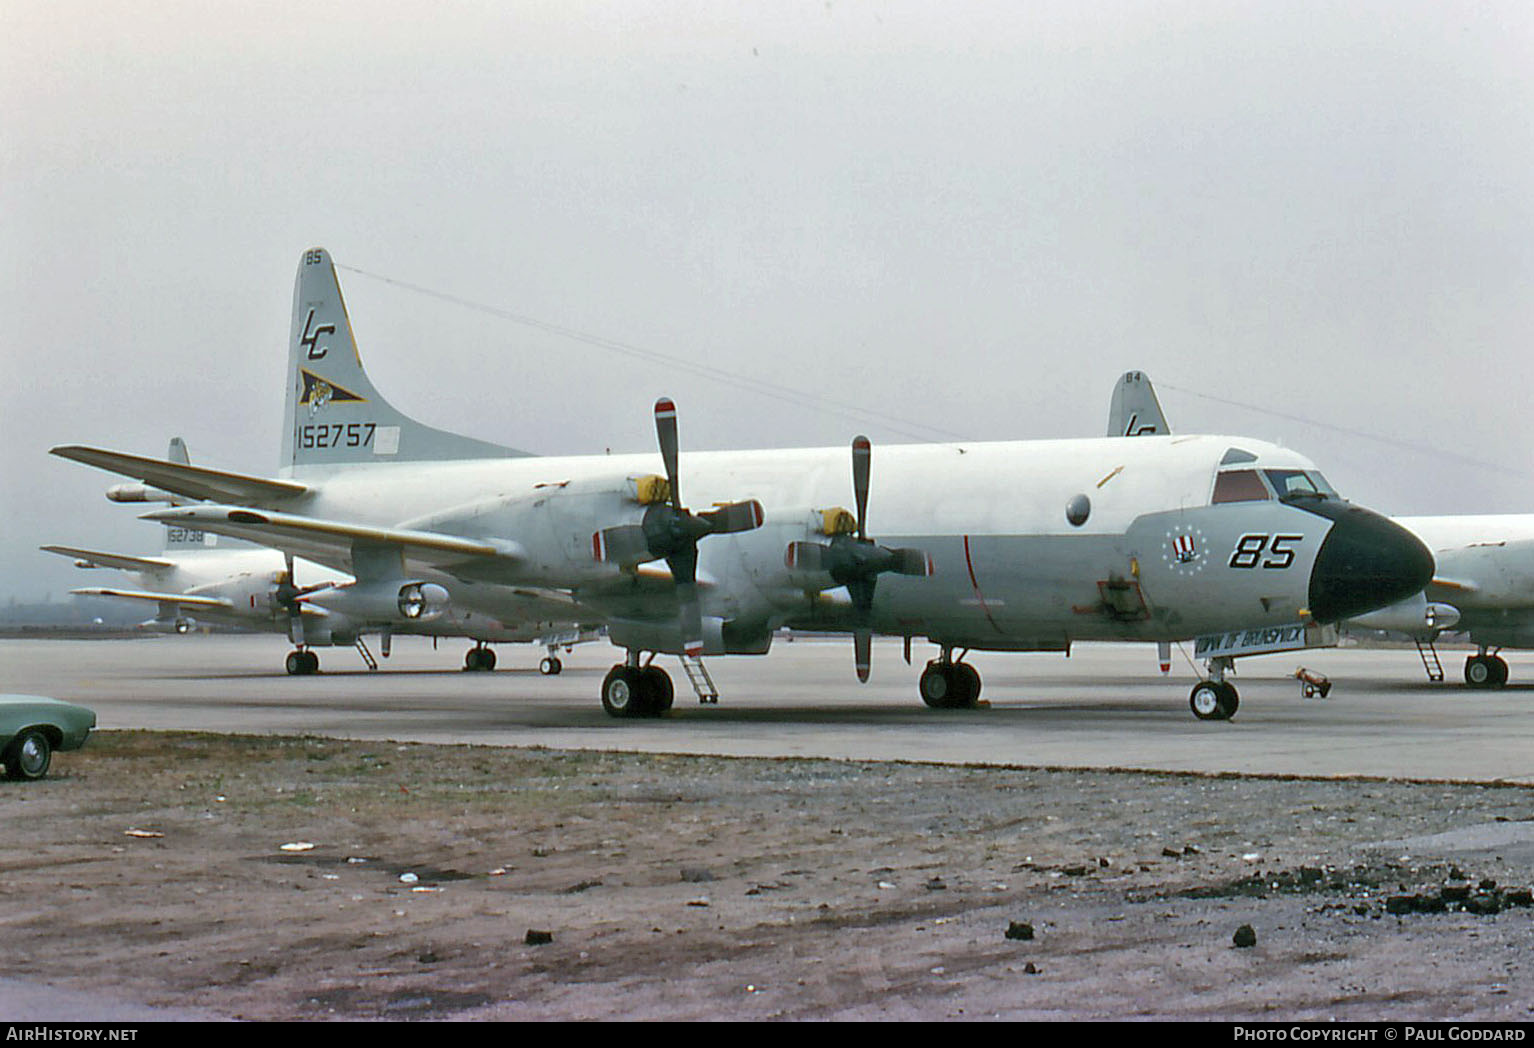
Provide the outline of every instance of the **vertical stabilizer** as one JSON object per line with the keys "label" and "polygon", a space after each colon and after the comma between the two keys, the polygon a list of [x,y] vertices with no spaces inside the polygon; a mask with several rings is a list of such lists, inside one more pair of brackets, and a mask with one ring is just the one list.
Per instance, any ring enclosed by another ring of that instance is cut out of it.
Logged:
{"label": "vertical stabilizer", "polygon": [[1170,435],[1171,431],[1149,379],[1143,372],[1131,371],[1124,374],[1115,386],[1112,396],[1106,436],[1113,437],[1160,435]]}
{"label": "vertical stabilizer", "polygon": [[[167,525],[163,550],[167,553],[174,553],[205,549],[217,544],[219,537],[212,533],[180,525]],[[190,465],[189,451],[182,437],[171,437],[167,453],[167,460],[182,465]],[[172,499],[172,504],[178,504],[186,500]]]}
{"label": "vertical stabilizer", "polygon": [[293,304],[281,468],[285,471],[370,462],[443,460],[520,457],[527,453],[426,426],[399,412],[376,391],[363,368],[329,252],[317,247],[303,253],[298,270]]}

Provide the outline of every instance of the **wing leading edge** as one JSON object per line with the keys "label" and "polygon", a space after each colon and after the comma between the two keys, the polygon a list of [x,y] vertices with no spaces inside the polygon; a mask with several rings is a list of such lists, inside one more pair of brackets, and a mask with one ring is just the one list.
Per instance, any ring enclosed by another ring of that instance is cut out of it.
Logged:
{"label": "wing leading edge", "polygon": [[170,508],[143,514],[141,519],[196,526],[203,529],[255,541],[331,563],[349,561],[357,546],[396,548],[409,560],[449,572],[467,562],[519,560],[524,556],[521,547],[512,542],[475,540],[433,532],[355,524],[276,512],[254,510],[238,506],[220,505]]}
{"label": "wing leading edge", "polygon": [[195,499],[239,505],[295,497],[308,492],[308,486],[294,481],[258,477],[82,445],[63,445],[49,449],[52,454],[134,479],[171,493]]}

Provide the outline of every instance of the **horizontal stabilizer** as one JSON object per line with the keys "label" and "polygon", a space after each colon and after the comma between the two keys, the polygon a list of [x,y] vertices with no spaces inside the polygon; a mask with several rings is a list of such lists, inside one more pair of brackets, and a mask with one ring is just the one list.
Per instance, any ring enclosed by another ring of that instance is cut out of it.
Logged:
{"label": "horizontal stabilizer", "polygon": [[364,525],[228,506],[187,506],[144,513],[143,519],[188,525],[223,534],[249,538],[283,549],[292,547],[323,550],[349,558],[354,546],[395,547],[407,558],[436,566],[446,566],[478,558],[520,559],[523,551],[513,543],[484,541],[430,532]]}
{"label": "horizontal stabilizer", "polygon": [[169,570],[176,566],[175,562],[162,559],[142,557],[54,545],[44,545],[41,550],[68,557],[97,566],[133,572],[149,572]]}
{"label": "horizontal stabilizer", "polygon": [[177,593],[163,593],[112,588],[90,587],[69,590],[71,594],[98,596],[169,603],[193,607],[221,609],[228,609],[233,606],[228,599],[195,596]]}
{"label": "horizontal stabilizer", "polygon": [[257,477],[86,446],[66,445],[51,448],[52,454],[134,479],[172,493],[195,499],[237,504],[243,504],[295,497],[308,491],[307,485],[292,481]]}

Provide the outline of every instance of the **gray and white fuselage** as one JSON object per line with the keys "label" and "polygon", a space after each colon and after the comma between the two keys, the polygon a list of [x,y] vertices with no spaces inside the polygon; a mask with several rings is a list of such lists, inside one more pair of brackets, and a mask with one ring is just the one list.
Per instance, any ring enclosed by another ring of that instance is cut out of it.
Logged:
{"label": "gray and white fuselage", "polygon": [[[879,543],[925,549],[934,564],[931,578],[886,577],[879,583],[873,611],[877,631],[977,649],[1058,649],[1075,640],[1176,640],[1211,631],[1291,623],[1310,616],[1326,622],[1373,605],[1414,561],[1408,538],[1386,539],[1372,580],[1347,606],[1313,601],[1316,578],[1354,567],[1322,554],[1334,530],[1354,528],[1355,506],[1338,521],[1319,514],[1310,502],[1251,501],[1210,504],[1222,460],[1239,459],[1244,469],[1315,470],[1313,463],[1295,452],[1242,437],[1184,436],[879,447],[871,506]],[[454,604],[499,616],[517,586],[558,588],[617,623],[654,622],[663,634],[675,611],[643,578],[592,558],[593,530],[639,519],[629,479],[657,472],[658,455],[301,466],[285,473],[309,491],[279,507],[283,513],[488,540],[509,555],[466,559],[451,567],[411,564],[448,585]],[[690,506],[756,498],[766,511],[762,528],[707,538],[698,545],[704,615],[718,627],[731,623],[735,650],[754,650],[775,627],[847,628],[846,605],[785,567],[782,551],[793,541],[814,540],[818,510],[850,501],[845,448],[684,453],[681,464]],[[246,534],[220,507],[190,507],[177,519],[233,534]],[[291,540],[305,555],[343,569],[344,552]],[[1079,527],[1066,520],[1066,505],[1085,494],[1091,510]]]}

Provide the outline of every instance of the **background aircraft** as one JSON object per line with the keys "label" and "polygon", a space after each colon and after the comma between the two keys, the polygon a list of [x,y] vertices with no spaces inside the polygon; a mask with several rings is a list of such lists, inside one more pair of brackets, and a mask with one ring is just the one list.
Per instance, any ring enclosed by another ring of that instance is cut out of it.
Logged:
{"label": "background aircraft", "polygon": [[[1403,635],[1415,642],[1429,680],[1442,681],[1445,675],[1434,644],[1445,633],[1466,634],[1479,650],[1467,658],[1463,673],[1466,684],[1477,689],[1503,686],[1508,678],[1508,665],[1493,649],[1534,647],[1534,514],[1500,515],[1396,517],[1396,522],[1415,534],[1433,552],[1436,568],[1426,588],[1391,606],[1354,617],[1342,626]],[[1140,371],[1122,375],[1111,399],[1108,426],[1110,434],[1172,433],[1149,379]],[[1163,648],[1163,671],[1169,663]]]}
{"label": "background aircraft", "polygon": [[[292,634],[294,616],[301,616],[303,646],[288,655],[285,666],[289,674],[310,674],[320,668],[315,646],[354,646],[371,670],[378,666],[364,639],[369,633],[381,636],[381,653],[387,658],[392,634],[467,638],[475,642],[465,655],[465,670],[492,671],[498,662],[490,643],[537,643],[547,648],[539,670],[548,676],[562,671],[558,650],[596,639],[599,631],[556,620],[530,620],[509,625],[482,614],[426,605],[413,612],[400,612],[389,621],[363,621],[327,606],[327,601],[345,605],[338,597],[352,581],[350,576],[298,558],[289,563],[281,552],[261,547],[174,549],[174,538],[161,556],[131,555],[55,545],[40,548],[73,559],[81,569],[111,568],[138,575],[140,588],[78,587],[70,592],[156,604],[156,616],[142,625],[182,634],[204,621],[246,629]],[[168,527],[166,532],[200,534],[191,529]]]}
{"label": "background aircraft", "polygon": [[[558,617],[569,610],[569,602],[551,607],[529,599],[524,608],[529,617],[506,623],[485,614],[456,609],[435,588],[421,587],[397,595],[395,608],[360,608],[352,595],[355,580],[347,574],[267,548],[238,543],[218,545],[216,534],[178,525],[166,525],[163,551],[158,556],[132,555],[55,545],[42,546],[42,550],[71,558],[82,569],[111,568],[137,575],[140,588],[82,587],[70,592],[153,603],[158,610],[146,626],[185,633],[201,620],[248,629],[287,633],[298,647],[285,659],[288,674],[310,674],[320,667],[315,646],[353,645],[371,670],[379,666],[365,642],[366,634],[379,634],[381,654],[389,656],[392,634],[469,638],[475,642],[465,655],[465,670],[493,671],[497,660],[490,643],[540,643],[548,650],[539,667],[546,676],[562,671],[557,649],[597,638],[597,630]],[[164,501],[185,506],[186,499],[136,486],[118,485],[108,493],[117,502]],[[189,465],[186,444],[178,437],[171,440],[167,461]]]}
{"label": "background aircraft", "polygon": [[[700,695],[701,654],[765,654],[778,627],[851,632],[858,676],[867,679],[873,633],[927,638],[940,648],[918,683],[923,700],[936,707],[973,705],[980,677],[963,659],[969,650],[1068,651],[1072,640],[1179,638],[1233,626],[1275,628],[1330,622],[1396,601],[1421,588],[1431,574],[1431,557],[1419,541],[1382,517],[1337,499],[1310,461],[1291,451],[1247,438],[1208,436],[905,445],[881,448],[876,499],[869,441],[833,448],[681,454],[675,405],[662,398],[654,410],[662,473],[653,454],[545,459],[421,425],[393,408],[375,389],[362,367],[330,256],[315,248],[300,260],[290,338],[282,475],[270,479],[94,448],[61,445],[53,453],[115,472],[199,503],[153,511],[146,518],[257,540],[353,574],[354,607],[393,608],[411,589],[439,586],[456,606],[503,617],[509,602],[531,597],[564,600],[601,621],[627,656],[603,681],[601,700],[613,716],[657,715],[672,704],[671,680],[652,660],[658,652],[680,655]],[[1215,662],[1215,678],[1194,688],[1194,711],[1228,716],[1237,698]],[[1281,476],[1290,487],[1282,498],[1238,498],[1240,485],[1257,471]],[[887,544],[869,538],[869,520],[877,519]],[[682,497],[682,477],[695,505],[712,507],[694,513]],[[838,505],[850,492],[856,514]]]}

